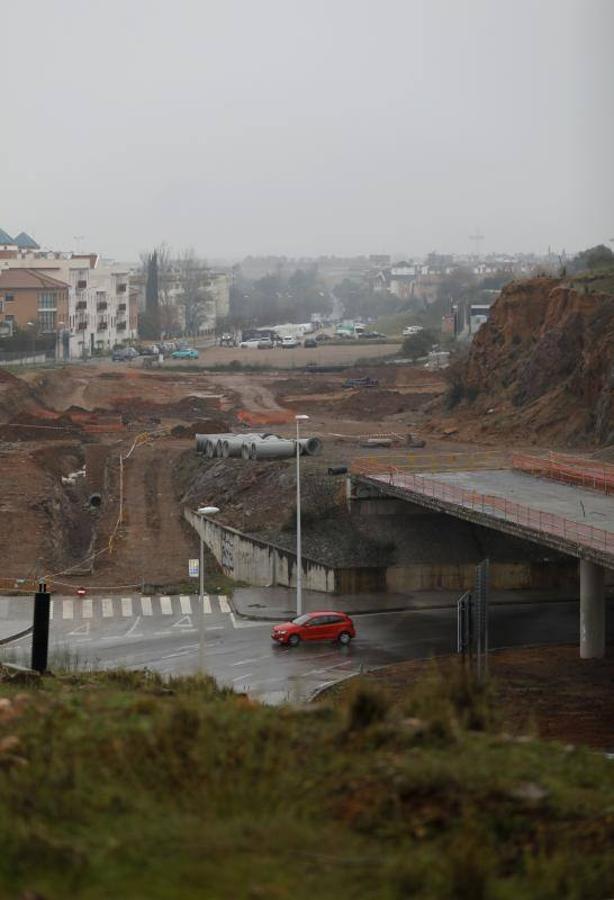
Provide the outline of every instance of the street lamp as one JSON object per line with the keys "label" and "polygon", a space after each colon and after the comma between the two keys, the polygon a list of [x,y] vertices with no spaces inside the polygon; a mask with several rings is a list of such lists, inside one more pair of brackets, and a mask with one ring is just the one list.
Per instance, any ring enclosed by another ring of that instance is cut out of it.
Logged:
{"label": "street lamp", "polygon": [[[204,541],[202,531],[203,528],[201,520],[201,529],[199,530],[200,544],[199,572],[200,590],[200,619],[199,642],[199,668],[202,673],[204,670],[204,617],[205,613],[204,606]],[[219,508],[212,506],[204,506],[199,508],[195,511],[199,517],[214,515],[219,513]]]}
{"label": "street lamp", "polygon": [[300,422],[309,420],[309,415],[295,415],[296,427],[296,484],[297,510],[296,514],[297,518],[296,525],[297,536],[296,545],[297,569],[296,582],[296,614],[298,618],[302,613],[302,557],[301,534],[301,504],[300,481],[300,454],[299,431]]}
{"label": "street lamp", "polygon": [[[201,530],[199,531],[200,543],[199,573],[200,587],[200,604],[202,609],[204,605],[204,542],[201,525]],[[196,512],[201,517],[212,515],[219,513],[219,508],[212,506],[204,506],[198,508]]]}

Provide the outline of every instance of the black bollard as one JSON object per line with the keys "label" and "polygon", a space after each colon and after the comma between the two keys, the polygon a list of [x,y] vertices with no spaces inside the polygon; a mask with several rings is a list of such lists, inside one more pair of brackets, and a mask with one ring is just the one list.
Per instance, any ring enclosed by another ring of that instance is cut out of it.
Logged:
{"label": "black bollard", "polygon": [[39,591],[35,594],[33,623],[31,669],[43,673],[47,670],[49,634],[50,604],[50,595],[46,590],[46,586],[42,581],[39,585]]}

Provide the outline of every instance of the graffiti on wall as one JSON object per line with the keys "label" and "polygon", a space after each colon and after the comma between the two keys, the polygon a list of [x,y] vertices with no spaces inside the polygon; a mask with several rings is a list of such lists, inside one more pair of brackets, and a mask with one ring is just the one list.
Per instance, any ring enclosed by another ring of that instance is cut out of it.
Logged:
{"label": "graffiti on wall", "polygon": [[234,535],[225,531],[222,540],[222,545],[221,564],[225,574],[231,577],[234,573]]}

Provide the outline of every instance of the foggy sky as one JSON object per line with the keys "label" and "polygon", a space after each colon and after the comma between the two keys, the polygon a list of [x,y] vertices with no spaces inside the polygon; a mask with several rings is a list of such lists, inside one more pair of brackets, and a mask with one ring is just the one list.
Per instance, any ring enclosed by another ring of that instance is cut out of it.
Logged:
{"label": "foggy sky", "polygon": [[476,225],[485,236],[482,251],[573,250],[614,238],[614,64],[611,53],[614,7],[612,0],[133,0],[38,0],[8,4],[0,4],[2,95],[0,102],[0,227],[15,235],[24,228],[46,246],[71,249],[82,234],[81,247],[126,260],[164,240],[176,249],[191,246],[208,258],[261,254],[312,255],[318,254],[468,252]]}

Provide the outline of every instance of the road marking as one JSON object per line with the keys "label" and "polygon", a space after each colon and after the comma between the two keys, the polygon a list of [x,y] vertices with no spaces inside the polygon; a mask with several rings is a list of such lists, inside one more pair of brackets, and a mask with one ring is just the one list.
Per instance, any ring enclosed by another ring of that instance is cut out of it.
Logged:
{"label": "road marking", "polygon": [[181,595],[179,599],[180,601],[180,607],[181,613],[185,615],[189,615],[192,613],[191,600],[189,596],[185,595]]}
{"label": "road marking", "polygon": [[220,630],[224,630],[224,626],[222,625],[218,626],[210,626],[206,627],[205,631]]}
{"label": "road marking", "polygon": [[272,627],[273,622],[240,622],[236,620],[235,614],[231,611],[229,615],[233,628],[238,629],[258,627]]}
{"label": "road marking", "polygon": [[243,679],[246,679],[253,676],[254,673],[245,673],[243,674],[238,676],[232,679],[232,683],[234,683]]}
{"label": "road marking", "polygon": [[241,660],[231,664],[231,666],[236,666],[243,665],[264,660],[270,658],[270,655],[260,656],[260,657],[243,660]]}
{"label": "road marking", "polygon": [[173,628],[179,627],[180,628],[188,628],[192,629],[193,627],[192,623],[191,616],[185,615],[173,623]]}
{"label": "road marking", "polygon": [[101,602],[102,604],[102,617],[113,617],[113,602],[112,598],[103,598]]}
{"label": "road marking", "polygon": [[133,615],[132,602],[132,597],[122,597],[121,600],[121,605],[122,615],[125,617],[130,617]]}
{"label": "road marking", "polygon": [[93,602],[91,598],[82,600],[82,606],[81,604],[82,616],[83,619],[89,619],[93,617]]}
{"label": "road marking", "polygon": [[153,614],[152,607],[151,597],[146,596],[142,596],[141,599],[142,614],[145,616],[150,616]]}
{"label": "road marking", "polygon": [[127,631],[124,636],[125,637],[129,636],[134,633],[135,630],[141,620],[141,616],[137,616],[134,622]]}
{"label": "road marking", "polygon": [[218,600],[221,612],[226,614],[231,612],[231,610],[227,600],[224,595],[218,595]]}
{"label": "road marking", "polygon": [[211,607],[211,603],[209,595],[203,594],[203,614],[211,614],[212,610]]}
{"label": "road marking", "polygon": [[172,601],[170,596],[160,596],[160,603],[161,613],[165,615],[172,615]]}
{"label": "road marking", "polygon": [[54,615],[54,601],[52,600],[50,600],[50,619],[53,619]]}
{"label": "road marking", "polygon": [[72,631],[68,633],[69,636],[78,635],[89,634],[90,626],[89,622],[88,622],[80,626],[79,626]]}
{"label": "road marking", "polygon": [[74,609],[72,600],[63,600],[63,619],[73,619],[74,615]]}

